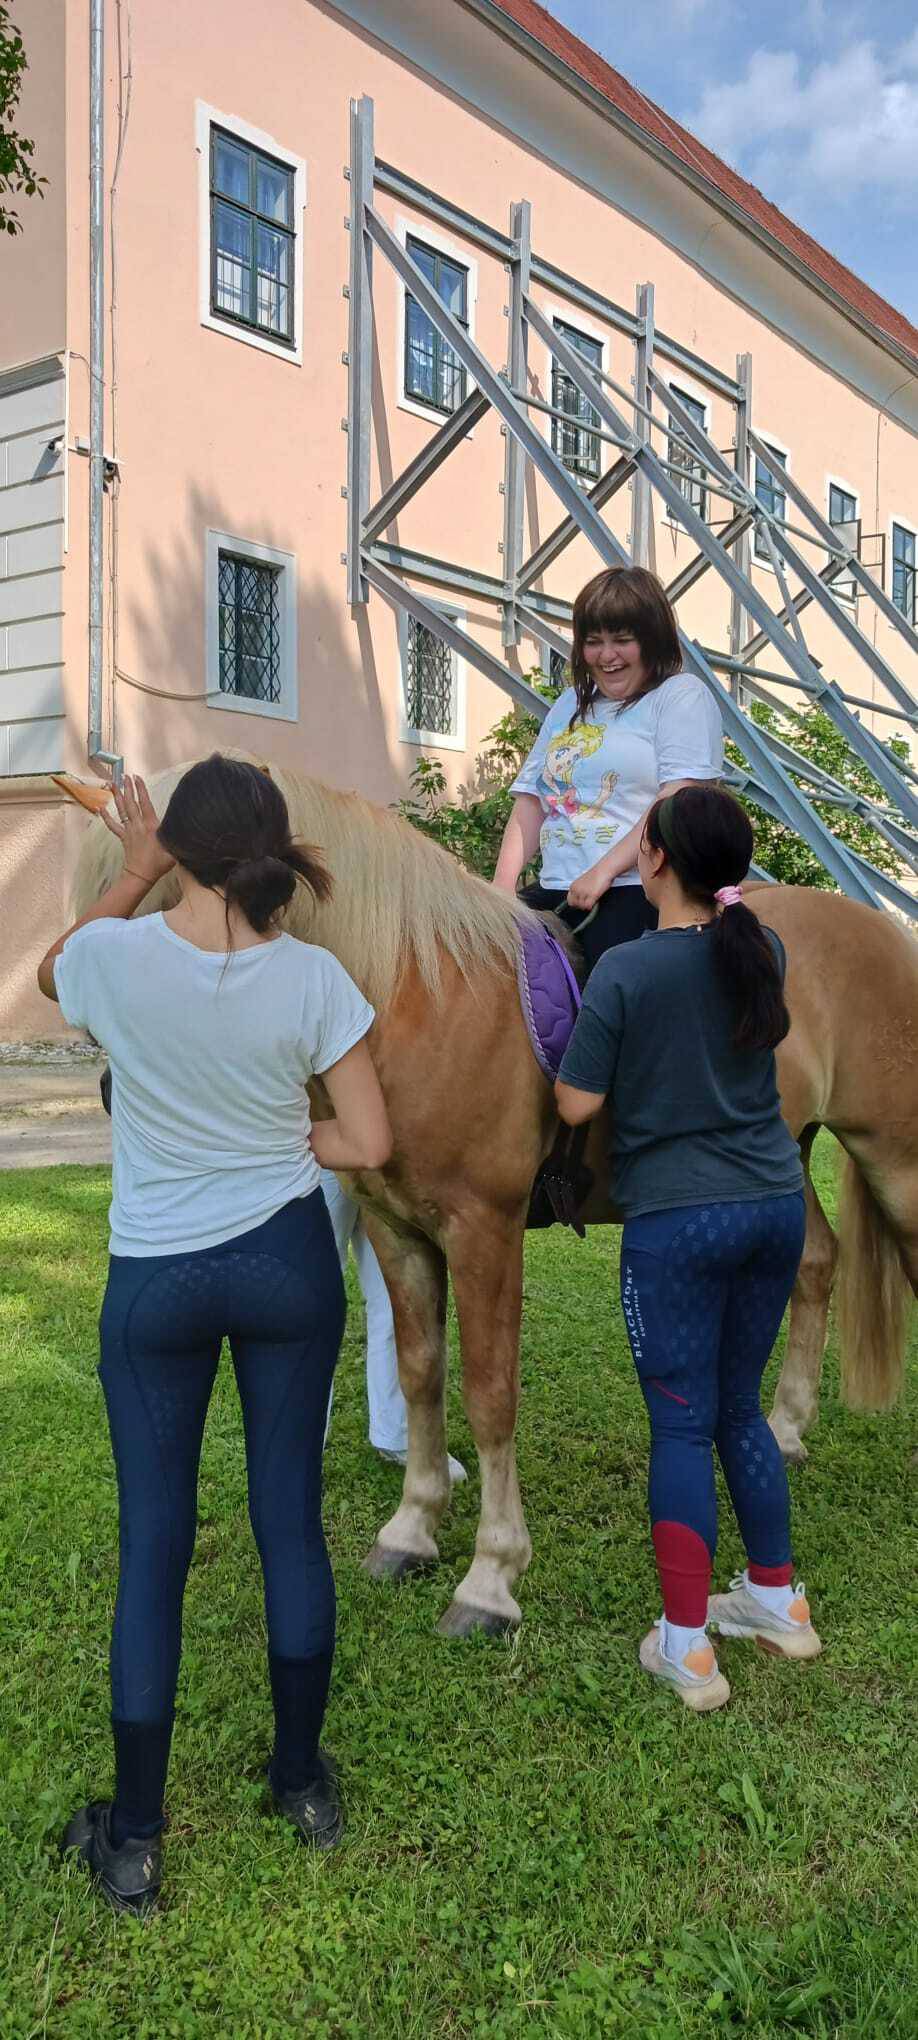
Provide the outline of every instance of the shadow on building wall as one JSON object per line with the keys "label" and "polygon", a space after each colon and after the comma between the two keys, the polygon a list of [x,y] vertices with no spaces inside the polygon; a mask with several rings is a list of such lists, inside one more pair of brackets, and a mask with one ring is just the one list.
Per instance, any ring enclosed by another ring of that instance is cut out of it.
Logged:
{"label": "shadow on building wall", "polygon": [[[196,489],[189,494],[180,528],[131,562],[130,593],[126,592],[127,554],[122,546],[120,561],[118,668],[115,685],[117,747],[123,749],[129,735],[152,765],[170,764],[223,744],[253,749],[343,786],[357,786],[372,797],[388,799],[404,777],[404,766],[387,735],[379,662],[397,659],[396,629],[388,607],[374,598],[371,613],[346,609],[344,566],[311,556],[307,533],[292,544],[289,527],[260,525],[255,531],[217,494]],[[216,608],[214,590],[208,603],[207,531],[235,534],[296,555],[299,712],[296,722],[250,712],[221,710],[214,697],[206,700],[208,611],[215,629]]]}

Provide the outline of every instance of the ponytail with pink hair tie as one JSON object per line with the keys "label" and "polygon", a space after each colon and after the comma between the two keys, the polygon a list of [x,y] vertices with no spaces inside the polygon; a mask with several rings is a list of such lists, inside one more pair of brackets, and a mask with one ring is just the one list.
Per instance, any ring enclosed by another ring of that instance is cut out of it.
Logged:
{"label": "ponytail with pink hair tie", "polygon": [[723,908],[742,903],[742,886],[726,885],[715,892],[714,896],[717,903]]}

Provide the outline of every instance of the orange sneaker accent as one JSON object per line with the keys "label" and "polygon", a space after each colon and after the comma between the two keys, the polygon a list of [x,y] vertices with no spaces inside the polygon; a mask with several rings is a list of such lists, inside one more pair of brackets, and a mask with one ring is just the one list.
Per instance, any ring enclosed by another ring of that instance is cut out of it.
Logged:
{"label": "orange sneaker accent", "polygon": [[684,1667],[692,1674],[700,1678],[708,1678],[716,1668],[715,1653],[709,1644],[699,1649],[688,1652],[683,1660]]}
{"label": "orange sneaker accent", "polygon": [[805,1598],[799,1597],[789,1606],[788,1617],[795,1622],[802,1624],[808,1623],[810,1619],[810,1611],[808,1602]]}

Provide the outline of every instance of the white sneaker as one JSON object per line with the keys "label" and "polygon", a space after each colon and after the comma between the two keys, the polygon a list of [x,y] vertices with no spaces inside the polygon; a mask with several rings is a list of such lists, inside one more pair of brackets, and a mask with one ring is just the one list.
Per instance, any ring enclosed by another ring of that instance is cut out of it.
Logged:
{"label": "white sneaker", "polygon": [[661,1646],[661,1626],[657,1623],[642,1641],[639,1652],[640,1663],[649,1674],[661,1682],[671,1684],[686,1707],[695,1712],[711,1711],[723,1707],[730,1699],[730,1686],[718,1668],[714,1651],[704,1631],[699,1633],[680,1660],[671,1660],[664,1655]]}
{"label": "white sneaker", "polygon": [[722,1635],[751,1639],[771,1653],[798,1660],[814,1659],[821,1651],[821,1641],[812,1625],[804,1583],[796,1585],[786,1614],[781,1614],[766,1605],[755,1593],[745,1571],[731,1580],[729,1593],[712,1596],[709,1601],[708,1619]]}
{"label": "white sneaker", "polygon": [[[459,1485],[468,1479],[466,1468],[458,1459],[448,1454],[447,1459],[449,1477],[451,1485]],[[377,1455],[386,1462],[392,1463],[404,1468],[407,1463],[407,1451],[400,1451],[374,1446]]]}

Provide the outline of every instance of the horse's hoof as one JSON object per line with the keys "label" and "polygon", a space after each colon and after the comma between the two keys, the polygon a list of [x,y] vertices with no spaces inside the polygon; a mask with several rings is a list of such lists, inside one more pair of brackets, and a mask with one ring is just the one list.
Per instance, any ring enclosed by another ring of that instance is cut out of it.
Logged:
{"label": "horse's hoof", "polygon": [[439,1635],[449,1639],[465,1638],[476,1632],[496,1636],[505,1636],[518,1626],[513,1618],[479,1607],[454,1600],[449,1606],[437,1625]]}
{"label": "horse's hoof", "polygon": [[413,1552],[391,1548],[376,1541],[363,1560],[363,1569],[375,1580],[392,1580],[399,1584],[417,1573],[433,1570],[438,1561]]}
{"label": "horse's hoof", "polygon": [[807,1461],[808,1453],[796,1429],[784,1418],[776,1418],[774,1412],[769,1419],[769,1426],[777,1442],[783,1458],[787,1464],[802,1465]]}

